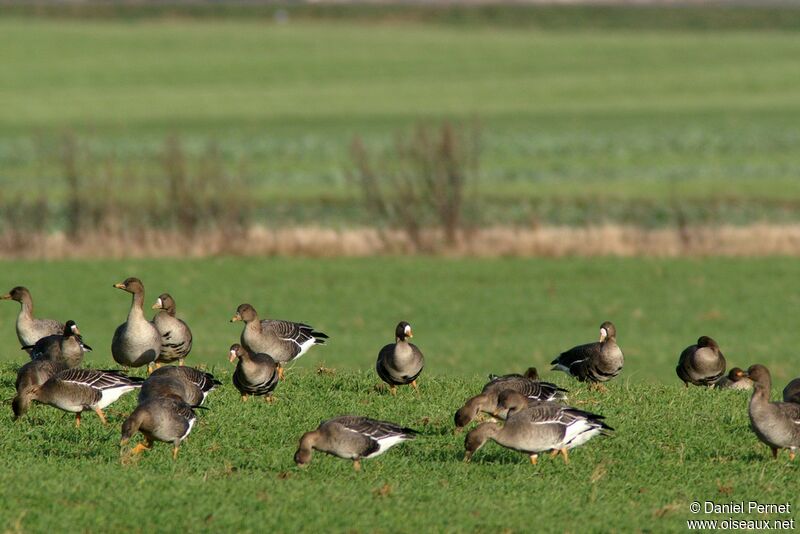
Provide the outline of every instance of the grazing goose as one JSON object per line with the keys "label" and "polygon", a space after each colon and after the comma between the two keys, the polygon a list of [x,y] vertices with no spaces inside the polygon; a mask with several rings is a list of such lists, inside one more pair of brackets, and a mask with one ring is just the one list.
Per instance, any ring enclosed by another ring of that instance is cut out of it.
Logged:
{"label": "grazing goose", "polygon": [[753,388],[753,382],[747,376],[746,372],[740,368],[734,367],[729,371],[728,375],[721,378],[714,384],[714,387],[720,389],[726,389],[749,390]]}
{"label": "grazing goose", "polygon": [[800,403],[800,378],[796,378],[789,382],[783,391],[783,398],[784,402],[789,402]]}
{"label": "grazing goose", "polygon": [[153,363],[161,352],[161,335],[153,323],[145,318],[143,309],[144,299],[144,288],[142,283],[139,279],[131,277],[120,283],[116,283],[113,287],[129,292],[133,295],[132,302],[127,321],[118,327],[114,334],[111,347],[113,359],[121,365],[128,367],[139,367]]}
{"label": "grazing goose", "polygon": [[529,367],[525,372],[525,373],[521,375],[517,373],[510,374],[506,375],[501,375],[489,374],[489,380],[493,381],[499,378],[514,377],[520,377],[528,378],[532,380],[539,381],[540,379],[537,368],[535,367]]}
{"label": "grazing goose", "polygon": [[190,433],[196,421],[196,416],[192,406],[180,400],[170,397],[156,397],[139,404],[132,414],[124,421],[122,428],[122,435],[120,445],[124,446],[138,431],[144,435],[144,442],[138,444],[131,450],[131,454],[138,454],[151,448],[153,441],[159,441],[173,443],[173,460],[177,459],[180,444]]}
{"label": "grazing goose", "polygon": [[613,429],[604,423],[602,416],[577,409],[552,403],[542,402],[529,405],[526,396],[514,391],[503,391],[498,400],[498,415],[506,411],[506,423],[502,427],[497,423],[483,423],[468,433],[465,442],[466,453],[464,460],[468,462],[472,456],[486,441],[491,440],[505,447],[528,454],[532,464],[536,464],[539,453],[552,450],[553,456],[562,453],[565,464],[568,463],[568,450],[584,443],[596,435],[609,435]]}
{"label": "grazing goose", "polygon": [[412,429],[402,427],[390,422],[375,420],[360,416],[344,415],[322,422],[316,430],[304,434],[301,438],[298,449],[295,454],[294,459],[297,465],[301,467],[310,462],[314,449],[345,459],[353,459],[353,466],[356,471],[361,469],[361,459],[374,457],[380,455],[393,446],[403,441],[414,439],[418,432]]}
{"label": "grazing goose", "polygon": [[395,332],[396,343],[385,345],[379,352],[376,364],[376,372],[382,380],[389,385],[391,394],[396,395],[397,386],[409,384],[417,391],[416,380],[422,372],[424,365],[424,356],[417,346],[406,340],[413,337],[411,325],[402,320],[397,326]]}
{"label": "grazing goose", "polygon": [[230,322],[242,321],[246,324],[241,335],[241,345],[252,353],[269,354],[279,365],[279,376],[283,380],[283,373],[282,364],[299,358],[315,344],[324,344],[328,336],[321,332],[315,331],[313,327],[304,323],[298,323],[281,320],[260,320],[256,311],[250,304],[240,304]]}
{"label": "grazing goose", "polygon": [[272,394],[278,383],[278,366],[273,358],[266,354],[253,354],[239,344],[234,344],[230,347],[229,356],[230,363],[239,358],[232,379],[235,387],[241,393],[242,401],[246,401],[248,395],[263,396],[267,402],[272,402]]}
{"label": "grazing goose", "polygon": [[555,366],[551,369],[565,372],[582,382],[588,382],[598,384],[608,381],[615,377],[621,372],[624,362],[623,354],[616,342],[616,328],[611,322],[605,321],[600,328],[600,342],[591,343],[577,346],[561,354],[551,362]]}
{"label": "grazing goose", "polygon": [[160,363],[170,363],[178,360],[181,366],[184,365],[184,359],[190,353],[192,346],[192,334],[187,324],[182,320],[176,317],[176,305],[174,299],[168,293],[162,293],[151,308],[160,310],[154,317],[153,322],[161,337],[161,346],[159,355],[155,362]]}
{"label": "grazing goose", "polygon": [[50,319],[38,319],[34,318],[33,311],[34,310],[32,297],[28,289],[22,286],[18,286],[13,288],[10,292],[4,295],[0,296],[0,300],[15,300],[21,304],[21,308],[16,321],[16,331],[19,341],[22,346],[32,346],[40,339],[47,336],[61,334],[64,329],[64,324],[58,321]]}
{"label": "grazing goose", "polygon": [[747,374],[754,384],[754,391],[749,404],[749,415],[752,428],[759,439],[770,447],[773,457],[777,458],[779,449],[785,448],[789,450],[790,461],[794,459],[796,450],[800,445],[800,404],[792,402],[770,402],[771,378],[769,371],[765,366],[758,364],[749,367]]}
{"label": "grazing goose", "polygon": [[203,404],[208,394],[222,383],[211,374],[192,367],[184,366],[165,366],[153,371],[144,382],[138,396],[139,404],[151,398],[165,396],[176,397],[191,406],[198,406]]}
{"label": "grazing goose", "polygon": [[701,336],[695,345],[690,346],[683,350],[680,356],[676,372],[687,388],[689,384],[712,387],[724,374],[726,367],[726,361],[716,341],[707,336]]}
{"label": "grazing goose", "polygon": [[68,368],[64,363],[56,361],[44,360],[33,360],[21,366],[17,373],[17,376],[15,384],[16,394],[12,402],[12,408],[15,418],[19,418],[27,407],[23,407],[23,402],[20,395],[22,391],[31,386],[39,386],[43,384],[53,376]]}
{"label": "grazing goose", "polygon": [[84,352],[92,351],[91,347],[83,343],[78,327],[74,321],[70,320],[65,324],[63,333],[54,335],[47,336],[37,341],[35,345],[21,348],[30,352],[31,359],[36,360],[48,360],[60,362],[71,368],[75,368],[80,366],[82,362]]}
{"label": "grazing goose", "polygon": [[457,432],[476,418],[479,412],[492,413],[496,412],[498,397],[505,390],[515,390],[533,401],[565,401],[567,390],[549,382],[543,382],[517,374],[501,376],[496,376],[488,383],[484,387],[481,393],[467,400],[463,407],[457,411],[454,418]]}
{"label": "grazing goose", "polygon": [[67,369],[51,377],[42,385],[27,386],[18,396],[20,400],[18,406],[20,411],[18,417],[26,412],[32,400],[69,412],[76,413],[76,427],[80,426],[81,414],[84,410],[91,409],[97,413],[104,425],[107,421],[102,409],[114,402],[123,394],[141,386],[142,378],[130,377],[118,371],[105,371],[90,369]]}

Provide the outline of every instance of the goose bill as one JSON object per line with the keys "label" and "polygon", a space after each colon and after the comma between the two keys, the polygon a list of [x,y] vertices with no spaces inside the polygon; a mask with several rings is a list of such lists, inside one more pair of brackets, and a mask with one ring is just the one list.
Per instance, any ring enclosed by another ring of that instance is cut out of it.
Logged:
{"label": "goose bill", "polygon": [[122,283],[117,283],[113,285],[114,288],[121,289],[125,289],[125,285]]}
{"label": "goose bill", "polygon": [[607,331],[605,328],[601,328],[600,331],[600,342],[603,342],[607,337]]}
{"label": "goose bill", "polygon": [[237,314],[233,316],[230,320],[230,322],[234,322],[243,320],[242,319],[241,317],[237,312]]}
{"label": "goose bill", "polygon": [[229,360],[231,363],[235,361],[237,357],[236,351],[231,350],[229,353]]}
{"label": "goose bill", "polygon": [[158,298],[154,304],[152,305],[152,309],[161,309],[163,305],[162,302],[161,298]]}

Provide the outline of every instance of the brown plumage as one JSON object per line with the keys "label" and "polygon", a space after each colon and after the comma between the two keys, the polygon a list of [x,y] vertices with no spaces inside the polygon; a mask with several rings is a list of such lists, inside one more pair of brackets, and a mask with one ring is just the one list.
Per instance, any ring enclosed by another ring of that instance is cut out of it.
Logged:
{"label": "brown plumage", "polygon": [[784,402],[792,402],[800,404],[800,378],[795,378],[787,384],[783,391],[783,398]]}
{"label": "brown plumage", "polygon": [[23,347],[23,349],[30,351],[30,355],[33,360],[49,360],[63,363],[70,368],[75,368],[80,366],[83,360],[84,353],[92,350],[91,347],[84,343],[77,326],[74,321],[68,320],[65,326],[62,334],[47,336],[41,339],[32,347]]}
{"label": "brown plumage", "polygon": [[318,450],[345,459],[353,460],[354,469],[361,470],[360,462],[362,458],[371,458],[379,455],[400,442],[414,439],[419,432],[412,429],[403,427],[390,422],[375,420],[360,416],[344,415],[322,422],[316,430],[306,433],[301,437],[298,449],[295,454],[294,458],[297,465],[302,467],[311,461],[313,450]]}
{"label": "brown plumage", "polygon": [[48,360],[32,360],[23,365],[18,371],[15,383],[16,394],[12,402],[12,409],[15,419],[21,417],[27,409],[28,401],[23,401],[20,395],[27,388],[44,384],[48,380],[60,372],[67,369],[66,365],[60,362]]}
{"label": "brown plumage", "polygon": [[752,428],[759,439],[770,447],[773,457],[777,458],[779,449],[789,449],[790,460],[794,459],[796,449],[800,446],[800,405],[792,402],[770,402],[771,378],[769,371],[764,365],[756,364],[749,368],[747,374],[754,384],[754,391],[749,404],[749,414]]}
{"label": "brown plumage", "polygon": [[517,374],[511,374],[503,376],[494,376],[492,380],[484,386],[480,394],[471,398],[456,412],[454,419],[457,431],[460,430],[476,418],[479,412],[483,412],[491,414],[496,411],[498,397],[504,391],[508,390],[517,391],[532,401],[565,401],[567,390],[549,382],[543,382]]}
{"label": "brown plumage", "polygon": [[723,376],[726,368],[726,361],[716,341],[707,336],[701,336],[695,345],[691,345],[682,351],[675,371],[687,388],[690,383],[694,385],[711,387]]}
{"label": "brown plumage", "polygon": [[154,363],[161,351],[161,335],[154,324],[145,318],[143,309],[144,301],[144,288],[142,282],[137,278],[130,277],[121,283],[113,284],[115,288],[121,289],[132,294],[131,307],[126,321],[117,328],[113,336],[111,350],[113,359],[121,365],[128,367],[139,367]]}
{"label": "brown plumage", "polygon": [[747,377],[747,373],[740,368],[735,367],[730,370],[728,374],[719,379],[714,385],[715,388],[722,389],[751,390],[753,386],[753,382]]}
{"label": "brown plumage", "polygon": [[190,329],[184,321],[176,317],[176,303],[170,294],[162,293],[151,308],[161,310],[153,317],[153,322],[161,337],[161,346],[159,355],[155,361],[159,363],[170,363],[178,361],[183,365],[192,348],[193,335]]}
{"label": "brown plumage", "polygon": [[141,432],[145,440],[132,449],[131,453],[135,455],[151,448],[154,441],[173,443],[173,460],[177,459],[180,444],[190,433],[196,421],[196,416],[192,407],[180,400],[170,397],[155,397],[140,403],[134,411],[123,423],[120,446],[124,446],[137,432]]}
{"label": "brown plumage", "polygon": [[410,384],[413,388],[417,389],[416,381],[424,368],[424,357],[420,349],[414,344],[407,341],[414,336],[410,325],[406,321],[402,321],[396,326],[395,335],[396,343],[385,345],[379,352],[376,364],[376,372],[384,382],[390,386],[390,392],[395,396],[397,386]]}
{"label": "brown plumage", "polygon": [[244,402],[248,395],[263,396],[268,402],[272,402],[272,394],[279,382],[279,367],[272,357],[266,354],[253,354],[239,344],[233,344],[229,351],[229,362],[238,360],[232,379],[234,385],[240,393]]}
{"label": "brown plumage", "polygon": [[202,405],[208,394],[221,384],[213,375],[195,368],[186,366],[164,366],[152,372],[144,382],[138,396],[139,404],[152,398],[161,397],[173,397],[181,400],[191,406],[197,406]]}
{"label": "brown plumage", "polygon": [[64,324],[58,321],[50,319],[38,319],[34,317],[34,307],[32,297],[29,290],[26,287],[18,286],[11,289],[7,294],[0,296],[0,300],[13,300],[19,302],[21,306],[16,323],[16,333],[22,347],[33,346],[40,339],[47,336],[61,334],[64,329]]}
{"label": "brown plumage", "polygon": [[621,372],[624,362],[624,356],[616,341],[616,328],[611,322],[605,321],[600,328],[600,341],[574,347],[562,353],[550,363],[554,366],[551,370],[557,370],[565,372],[582,382],[601,383],[611,380]]}

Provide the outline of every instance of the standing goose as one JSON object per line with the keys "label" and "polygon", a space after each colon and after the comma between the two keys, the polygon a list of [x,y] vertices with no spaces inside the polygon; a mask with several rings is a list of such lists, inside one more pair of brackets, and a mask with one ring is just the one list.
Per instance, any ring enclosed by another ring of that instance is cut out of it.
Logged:
{"label": "standing goose", "polygon": [[501,426],[497,423],[483,423],[468,433],[465,442],[466,453],[464,460],[468,462],[474,453],[484,445],[486,441],[492,440],[504,447],[528,454],[532,464],[536,464],[539,453],[552,450],[553,456],[562,453],[565,464],[568,463],[568,450],[583,444],[596,435],[609,435],[614,430],[604,423],[602,416],[577,409],[552,403],[541,402],[529,406],[527,397],[515,391],[503,391],[498,400],[498,416],[502,411],[507,413],[505,425]]}
{"label": "standing goose", "polygon": [[263,396],[267,402],[272,402],[272,393],[278,385],[278,366],[273,358],[266,354],[254,354],[238,344],[234,344],[230,347],[229,356],[230,363],[239,358],[232,379],[235,387],[241,393],[242,401],[246,401],[248,395]]}
{"label": "standing goose", "polygon": [[168,396],[176,397],[191,406],[199,406],[203,404],[208,394],[222,383],[211,374],[192,367],[184,366],[164,366],[152,372],[144,382],[138,396],[139,403],[143,403],[150,398]]}
{"label": "standing goose", "polygon": [[43,384],[52,377],[62,371],[67,369],[67,366],[62,362],[47,360],[33,360],[21,366],[17,373],[17,376],[15,384],[16,394],[12,402],[12,409],[16,419],[23,415],[27,407],[27,403],[23,408],[23,402],[21,396],[22,391],[32,386],[39,386]]}
{"label": "standing goose", "polygon": [[33,346],[41,338],[51,335],[57,335],[62,333],[64,329],[64,324],[58,321],[50,319],[35,319],[33,313],[34,308],[32,297],[28,289],[22,286],[18,286],[12,289],[7,294],[0,296],[0,300],[15,300],[21,304],[21,308],[16,321],[16,332],[21,346]]}
{"label": "standing goose", "polygon": [[783,391],[783,398],[784,402],[792,402],[800,404],[800,378],[796,378],[787,384]]}
{"label": "standing goose", "polygon": [[577,346],[561,354],[551,362],[555,366],[551,369],[565,372],[582,382],[588,382],[598,384],[608,381],[615,377],[621,372],[624,362],[623,354],[616,342],[616,328],[611,322],[605,321],[600,328],[600,341]]}
{"label": "standing goose", "polygon": [[38,341],[31,347],[21,347],[25,350],[29,350],[31,359],[36,360],[47,360],[56,361],[64,364],[70,368],[75,368],[80,366],[82,362],[84,352],[92,351],[91,347],[83,343],[81,335],[75,322],[70,319],[65,325],[64,329],[62,334],[46,336]]}
{"label": "standing goose", "polygon": [[298,323],[281,320],[260,320],[256,311],[250,304],[240,304],[230,322],[242,321],[246,324],[241,335],[241,345],[252,353],[269,354],[280,366],[278,372],[281,379],[283,379],[283,364],[296,359],[300,357],[316,344],[324,344],[328,336],[321,332],[315,331],[313,327],[304,323]]}
{"label": "standing goose", "polygon": [[174,299],[167,293],[162,293],[151,308],[160,310],[154,317],[153,322],[161,337],[161,346],[159,355],[155,362],[162,363],[171,363],[178,360],[181,366],[184,365],[184,360],[191,350],[192,346],[192,334],[187,324],[182,320],[176,317],[176,305]]}
{"label": "standing goose", "polygon": [[753,382],[747,376],[746,372],[740,368],[735,367],[730,370],[727,376],[723,376],[714,384],[714,388],[721,389],[751,390],[753,386]]}
{"label": "standing goose", "polygon": [[131,377],[116,371],[105,371],[90,369],[67,369],[56,374],[41,385],[28,386],[18,395],[19,399],[18,405],[19,411],[18,417],[26,413],[31,401],[35,400],[62,410],[76,414],[76,427],[80,426],[82,411],[89,409],[95,411],[103,423],[107,423],[105,416],[102,409],[114,402],[122,395],[134,389],[141,387],[142,378]]}
{"label": "standing goose", "polygon": [[135,455],[151,448],[153,441],[173,443],[173,460],[177,460],[180,444],[190,433],[196,421],[196,415],[192,407],[183,401],[169,397],[156,397],[139,404],[132,414],[123,422],[120,446],[124,446],[138,431],[144,435],[144,442],[138,444],[130,451]]}
{"label": "standing goose", "polygon": [[726,361],[716,341],[707,336],[701,336],[695,345],[691,345],[682,351],[675,371],[687,388],[690,383],[694,385],[712,387],[724,374],[726,367]]}
{"label": "standing goose", "polygon": [[770,402],[771,378],[769,371],[764,365],[756,364],[749,368],[747,374],[754,384],[754,391],[749,404],[749,415],[752,428],[759,439],[770,447],[772,451],[773,458],[777,458],[779,449],[789,449],[789,457],[792,461],[795,456],[795,451],[800,445],[800,405],[793,402]]}
{"label": "standing goose", "polygon": [[395,332],[396,343],[385,345],[379,352],[376,364],[376,372],[384,382],[389,385],[391,394],[396,396],[397,386],[409,384],[417,391],[416,380],[422,372],[424,365],[424,356],[417,346],[407,341],[413,334],[410,324],[402,320],[397,326]]}
{"label": "standing goose", "polygon": [[153,323],[145,318],[143,309],[144,299],[144,288],[142,283],[139,279],[131,277],[113,286],[133,294],[131,306],[127,320],[116,329],[112,341],[112,355],[115,361],[121,365],[128,367],[139,367],[153,363],[161,352],[161,335]]}
{"label": "standing goose", "polygon": [[314,449],[345,459],[353,460],[353,466],[356,471],[361,469],[361,459],[374,457],[380,455],[393,446],[401,442],[414,439],[418,432],[412,429],[399,426],[390,422],[375,420],[360,416],[344,415],[322,422],[316,430],[304,434],[301,438],[298,449],[295,454],[294,459],[297,465],[302,467],[310,462]]}
{"label": "standing goose", "polygon": [[463,407],[457,411],[454,418],[457,432],[476,418],[479,412],[492,413],[496,412],[498,397],[503,391],[510,390],[519,392],[531,401],[565,401],[567,390],[549,382],[542,382],[517,374],[501,376],[496,376],[488,383],[484,387],[481,393],[467,400]]}

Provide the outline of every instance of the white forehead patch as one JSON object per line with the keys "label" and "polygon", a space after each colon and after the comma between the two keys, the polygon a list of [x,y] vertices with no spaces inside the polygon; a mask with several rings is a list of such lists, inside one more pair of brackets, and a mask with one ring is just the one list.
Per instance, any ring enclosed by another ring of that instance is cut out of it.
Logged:
{"label": "white forehead patch", "polygon": [[71,331],[74,333],[77,333],[77,325],[73,324],[71,327]]}
{"label": "white forehead patch", "polygon": [[601,338],[604,338],[608,336],[607,332],[605,328],[601,328],[600,330],[600,334]]}
{"label": "white forehead patch", "polygon": [[405,327],[404,331],[407,335],[408,334],[411,332],[411,326],[407,324]]}
{"label": "white forehead patch", "polygon": [[159,297],[156,302],[156,304],[158,307],[162,307],[163,305],[162,299]]}

